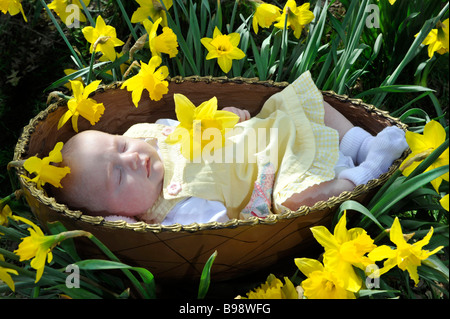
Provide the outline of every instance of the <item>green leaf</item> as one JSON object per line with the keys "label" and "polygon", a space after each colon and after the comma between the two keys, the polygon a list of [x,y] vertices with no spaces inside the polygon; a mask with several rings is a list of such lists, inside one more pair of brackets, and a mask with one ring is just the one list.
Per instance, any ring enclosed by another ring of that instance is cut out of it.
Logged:
{"label": "green leaf", "polygon": [[103,297],[96,294],[87,290],[80,288],[68,288],[65,284],[61,284],[49,288],[52,289],[56,289],[63,292],[63,293],[67,295],[73,299],[102,299]]}
{"label": "green leaf", "polygon": [[[73,261],[77,261],[81,260],[76,250],[76,248],[73,239],[69,238],[60,242],[59,246],[64,249],[65,252],[71,257]],[[68,231],[67,230],[64,225],[60,222],[58,221],[54,221],[56,222],[51,222],[47,223],[47,225],[51,234],[55,235],[64,232]]]}
{"label": "green leaf", "polygon": [[75,263],[80,269],[87,270],[109,270],[113,269],[132,270],[136,271],[140,276],[144,283],[145,297],[152,299],[156,297],[154,277],[151,272],[144,268],[138,267],[134,267],[115,261],[95,259],[90,259],[88,260],[83,260]]}
{"label": "green leaf", "polygon": [[[69,81],[75,79],[79,77],[82,77],[88,74],[89,70],[89,66],[66,76],[56,81],[49,86],[43,91],[48,91],[59,87],[63,85]],[[111,61],[107,61],[105,62],[101,62],[94,65],[93,64],[93,69],[95,69],[105,65],[111,63]]]}
{"label": "green leaf", "polygon": [[399,93],[420,92],[435,92],[435,91],[429,88],[421,86],[413,85],[385,85],[387,86],[382,86],[375,88],[367,90],[354,97],[356,98],[360,98],[367,95],[373,95],[387,92],[394,93]]}
{"label": "green leaf", "polygon": [[[352,200],[348,200],[343,203],[340,206],[338,211],[339,213],[335,215],[335,219],[338,215],[342,215],[340,213],[346,210],[353,210],[358,212],[372,220],[380,229],[384,230],[384,228],[368,209],[360,203]],[[337,224],[338,219],[333,221],[333,225]]]}
{"label": "green leaf", "polygon": [[448,172],[449,165],[445,165],[422,174],[402,183],[388,192],[386,192],[384,196],[378,200],[370,210],[373,215],[377,217],[388,211],[399,201],[417,189]]}
{"label": "green leaf", "polygon": [[210,271],[213,263],[217,255],[217,251],[215,251],[209,258],[207,262],[206,262],[201,275],[198,293],[198,299],[204,299],[205,296],[208,291],[210,283]]}

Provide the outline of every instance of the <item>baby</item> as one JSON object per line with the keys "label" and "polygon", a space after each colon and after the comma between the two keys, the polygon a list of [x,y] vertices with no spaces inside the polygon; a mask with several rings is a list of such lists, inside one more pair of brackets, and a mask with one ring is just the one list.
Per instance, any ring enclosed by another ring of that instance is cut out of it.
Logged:
{"label": "baby", "polygon": [[[71,172],[62,181],[63,188],[55,189],[55,198],[72,208],[85,210],[94,215],[106,216],[108,220],[120,219],[129,222],[140,220],[150,223],[173,224],[205,223],[213,221],[224,222],[232,218],[246,218],[253,215],[264,218],[273,211],[280,213],[287,209],[296,210],[303,205],[311,206],[318,201],[328,199],[377,177],[388,170],[392,163],[408,148],[402,130],[396,127],[387,127],[375,137],[361,128],[353,126],[344,116],[324,101],[320,92],[311,82],[310,75],[306,73],[293,83],[294,91],[284,90],[266,104],[257,116],[251,119],[248,111],[233,107],[227,107],[223,109],[239,116],[239,124],[245,133],[247,129],[277,127],[278,163],[267,162],[267,156],[260,156],[253,166],[247,163],[237,164],[223,163],[191,164],[175,154],[171,148],[164,143],[164,129],[178,125],[176,120],[160,120],[155,124],[137,124],[123,135],[113,135],[98,131],[84,131],[71,138],[63,148],[63,165],[71,167]],[[282,105],[286,99],[286,93],[306,105]],[[301,108],[302,126],[291,119],[298,113]],[[295,166],[298,161],[304,166]]]}

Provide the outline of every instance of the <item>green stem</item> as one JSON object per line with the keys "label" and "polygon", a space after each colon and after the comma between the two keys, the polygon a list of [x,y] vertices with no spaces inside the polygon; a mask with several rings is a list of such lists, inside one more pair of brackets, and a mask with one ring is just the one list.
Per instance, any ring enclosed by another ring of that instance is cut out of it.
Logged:
{"label": "green stem", "polygon": [[374,243],[377,243],[378,242],[387,235],[389,234],[389,231],[388,230],[384,230],[379,234],[378,235],[374,240]]}
{"label": "green stem", "polygon": [[[104,244],[93,235],[92,235],[88,237],[105,255],[113,261],[120,262],[120,261]],[[145,298],[150,298],[150,296],[145,290],[136,278],[130,271],[126,269],[122,269],[123,272],[133,284],[140,294]]]}
{"label": "green stem", "polygon": [[133,37],[135,40],[135,42],[138,38],[138,37],[134,29],[122,3],[121,0],[117,0],[117,3],[121,11],[122,15],[122,16],[127,24]]}
{"label": "green stem", "polygon": [[89,85],[91,82],[93,67],[95,55],[96,54],[95,47],[92,53],[89,66],[89,70],[86,81],[86,85]]}
{"label": "green stem", "polygon": [[285,16],[284,27],[282,31],[282,37],[281,44],[280,57],[277,76],[276,81],[281,81],[283,71],[284,63],[285,58],[287,50],[287,32],[288,34],[287,26],[288,14],[287,12]]}
{"label": "green stem", "polygon": [[81,0],[79,1],[82,7],[83,7],[83,11],[85,12],[86,16],[88,19],[91,25],[95,28],[96,24],[92,17],[83,0]]}
{"label": "green stem", "polygon": [[71,45],[57,21],[50,9],[48,7],[44,0],[40,0],[40,1],[45,9],[56,28],[71,52],[79,67],[83,66],[83,64],[79,57]]}

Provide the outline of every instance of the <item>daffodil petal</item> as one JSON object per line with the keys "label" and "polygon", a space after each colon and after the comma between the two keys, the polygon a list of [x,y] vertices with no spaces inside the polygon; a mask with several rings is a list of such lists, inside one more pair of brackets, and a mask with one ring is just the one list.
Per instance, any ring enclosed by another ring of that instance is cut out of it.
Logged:
{"label": "daffodil petal", "polygon": [[337,250],[339,246],[337,241],[335,238],[329,231],[325,226],[316,226],[309,228],[312,232],[315,239],[326,249],[332,248]]}
{"label": "daffodil petal", "polygon": [[187,128],[191,128],[194,119],[195,105],[185,96],[181,94],[174,94],[175,107],[175,111],[177,116],[177,118],[183,126]]}
{"label": "daffodil petal", "polygon": [[446,134],[445,130],[440,123],[434,120],[431,120],[426,124],[424,128],[423,137],[427,140],[429,145],[434,148],[436,148],[440,146],[445,140],[446,136]]}
{"label": "daffodil petal", "polygon": [[402,228],[401,227],[398,217],[396,217],[394,221],[390,230],[390,240],[398,246],[406,245],[406,242],[403,236]]}
{"label": "daffodil petal", "polygon": [[314,259],[306,258],[295,258],[294,261],[296,265],[299,269],[305,276],[309,277],[312,272],[317,271],[323,271],[324,267],[323,267],[322,263]]}

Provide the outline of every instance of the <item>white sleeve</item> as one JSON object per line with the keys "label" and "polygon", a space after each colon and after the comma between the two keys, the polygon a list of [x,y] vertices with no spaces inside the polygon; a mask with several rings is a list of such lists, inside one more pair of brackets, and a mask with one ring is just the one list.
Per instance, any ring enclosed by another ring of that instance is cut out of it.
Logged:
{"label": "white sleeve", "polygon": [[220,222],[225,222],[229,220],[227,215],[226,208],[221,202],[215,201],[210,201],[196,197],[191,197],[177,204],[168,214],[161,224],[164,225],[180,224],[187,225],[193,223],[206,223],[215,221]]}

